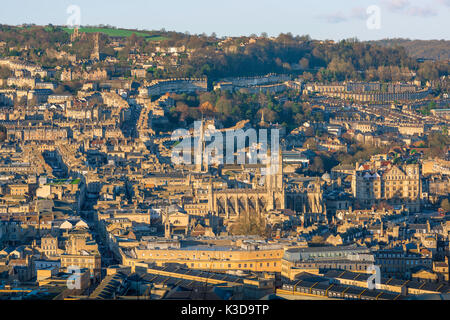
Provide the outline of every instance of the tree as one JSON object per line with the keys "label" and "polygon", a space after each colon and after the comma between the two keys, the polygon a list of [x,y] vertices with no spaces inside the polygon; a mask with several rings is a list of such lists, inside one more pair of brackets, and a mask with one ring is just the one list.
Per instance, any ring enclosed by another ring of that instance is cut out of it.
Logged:
{"label": "tree", "polygon": [[183,102],[177,102],[175,110],[178,114],[178,117],[179,121],[184,122],[187,118],[189,114],[189,109],[188,105]]}
{"label": "tree", "polygon": [[0,142],[5,141],[7,137],[7,130],[4,126],[0,125]]}
{"label": "tree", "polygon": [[259,215],[253,215],[246,212],[240,216],[236,222],[232,225],[231,230],[232,235],[252,235],[267,236],[267,227],[265,219]]}
{"label": "tree", "polygon": [[315,138],[313,137],[308,138],[304,143],[304,146],[307,148],[311,150],[317,150],[317,143]]}
{"label": "tree", "polygon": [[313,81],[314,79],[314,77],[312,73],[308,72],[304,72],[303,75],[302,75],[306,82],[307,81]]}
{"label": "tree", "polygon": [[441,157],[445,155],[446,150],[450,144],[450,137],[444,135],[440,132],[434,132],[428,135],[428,145],[429,149],[425,151],[425,156],[432,158],[437,157]]}
{"label": "tree", "polygon": [[313,171],[321,173],[325,172],[324,171],[324,164],[322,158],[318,156],[316,156],[313,161],[313,163],[310,167],[310,170]]}
{"label": "tree", "polygon": [[258,115],[261,120],[264,113],[264,121],[270,123],[275,122],[276,118],[277,120],[277,115],[275,111],[268,109],[270,108],[263,108],[258,111]]}
{"label": "tree", "polygon": [[333,73],[334,73],[337,80],[343,80],[348,77],[355,71],[354,68],[353,64],[349,61],[347,61],[339,57],[335,57],[329,64],[327,69]]}
{"label": "tree", "polygon": [[226,118],[232,114],[232,104],[231,100],[227,99],[227,98],[223,96],[219,98],[215,106],[217,112],[222,114],[222,118]]}
{"label": "tree", "polygon": [[304,123],[305,119],[303,114],[299,113],[296,113],[294,117],[294,121],[297,126],[301,126]]}
{"label": "tree", "polygon": [[311,243],[316,244],[323,244],[325,240],[322,236],[316,235],[312,237],[311,242]]}
{"label": "tree", "polygon": [[303,57],[304,58],[300,59],[299,64],[300,65],[302,69],[308,69],[309,67],[309,60],[307,58]]}
{"label": "tree", "polygon": [[0,65],[0,79],[6,79],[10,77],[11,76],[11,72],[8,68],[4,67],[1,67]]}
{"label": "tree", "polygon": [[200,106],[199,109],[202,114],[206,116],[213,116],[215,112],[215,109],[212,104],[208,101],[205,101],[207,102],[203,102]]}
{"label": "tree", "polygon": [[383,202],[379,202],[376,207],[379,210],[391,210],[394,208],[385,201],[381,201]]}
{"label": "tree", "polygon": [[441,205],[441,209],[445,211],[443,212],[450,212],[450,203],[448,199],[444,199],[443,201],[442,199]]}
{"label": "tree", "polygon": [[138,38],[136,34],[137,33],[133,33],[128,39],[129,44],[132,46],[136,45],[137,40],[138,42]]}
{"label": "tree", "polygon": [[198,97],[201,105],[202,104],[205,102],[208,102],[214,105],[216,101],[216,96],[214,92],[203,92],[205,93],[200,93]]}
{"label": "tree", "polygon": [[439,76],[439,72],[434,63],[430,62],[431,61],[426,61],[419,67],[418,74],[422,80],[434,80],[438,78]]}

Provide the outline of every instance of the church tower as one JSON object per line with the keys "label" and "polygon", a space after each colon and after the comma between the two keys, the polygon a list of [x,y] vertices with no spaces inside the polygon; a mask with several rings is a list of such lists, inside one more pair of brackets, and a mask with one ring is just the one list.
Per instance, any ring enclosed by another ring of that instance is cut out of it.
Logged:
{"label": "church tower", "polygon": [[79,38],[79,28],[77,27],[75,27],[74,31],[71,36],[71,42],[73,42]]}
{"label": "church tower", "polygon": [[272,155],[272,151],[270,148],[268,154],[268,158],[266,170],[267,193],[268,201],[268,210],[281,209],[285,209],[285,192],[284,187],[283,174],[282,155],[281,148],[279,148],[277,154]]}
{"label": "church tower", "polygon": [[202,118],[200,127],[196,133],[195,131],[196,139],[196,145],[194,146],[195,158],[195,170],[198,172],[205,172],[205,163],[207,169],[208,165],[207,160],[208,162],[208,160],[205,154],[206,150],[205,133],[205,122]]}
{"label": "church tower", "polygon": [[99,40],[100,33],[95,33],[94,40],[94,47],[93,51],[91,55],[91,60],[100,60]]}

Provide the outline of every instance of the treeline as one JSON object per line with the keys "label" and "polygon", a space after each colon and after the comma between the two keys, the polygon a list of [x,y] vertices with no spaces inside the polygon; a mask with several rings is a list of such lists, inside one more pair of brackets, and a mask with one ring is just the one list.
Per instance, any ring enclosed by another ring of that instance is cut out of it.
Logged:
{"label": "treeline", "polygon": [[12,26],[0,25],[0,42],[7,44],[0,48],[0,57],[20,57],[28,61],[36,63],[45,67],[54,67],[58,65],[58,61],[55,59],[47,56],[46,51],[48,49],[59,49],[61,44],[69,43],[70,39],[70,35],[61,28],[52,26],[50,25],[45,27],[39,26],[13,27]]}
{"label": "treeline", "polygon": [[171,97],[176,100],[176,105],[169,111],[170,123],[177,124],[183,123],[188,124],[204,116],[213,117],[221,121],[226,126],[231,126],[243,119],[251,119],[252,123],[256,125],[261,119],[264,113],[264,121],[268,123],[279,123],[291,130],[301,125],[306,121],[310,120],[315,121],[325,121],[325,114],[321,109],[311,106],[309,102],[298,99],[295,101],[296,92],[287,91],[277,95],[261,93],[256,94],[252,94],[237,92],[233,93],[218,91],[212,91],[197,95],[177,94],[172,94]]}
{"label": "treeline", "polygon": [[426,61],[422,63],[409,56],[405,48],[400,46],[392,47],[384,47],[374,43],[360,42],[355,39],[344,40],[338,43],[311,40],[308,36],[293,36],[289,34],[281,34],[276,38],[259,37],[255,38],[242,37],[220,42],[211,37],[187,36],[176,41],[170,41],[170,45],[178,46],[183,45],[187,47],[195,45],[196,49],[191,56],[183,61],[181,68],[177,68],[177,76],[207,76],[212,80],[227,77],[260,75],[270,73],[285,73],[303,76],[306,80],[326,82],[349,80],[383,81],[408,81],[416,77],[424,81],[435,80],[444,75],[448,75],[449,67],[447,63]]}
{"label": "treeline", "polygon": [[450,60],[450,41],[444,40],[420,40],[398,39],[382,39],[384,40],[375,41],[374,43],[384,47],[388,47],[391,48],[400,46],[404,48],[411,57],[437,60],[446,61]]}
{"label": "treeline", "polygon": [[61,28],[52,26],[51,25],[44,27],[40,26],[20,27],[16,27],[4,25],[0,25],[0,41],[6,42],[7,46],[11,48],[12,47],[22,48],[26,47],[38,50],[43,50],[54,47],[58,44],[68,42],[70,39],[70,35]]}
{"label": "treeline", "polygon": [[307,77],[314,78],[321,81],[340,81],[348,79],[365,79],[368,75],[367,71],[385,68],[390,73],[389,67],[396,67],[411,70],[419,69],[417,62],[407,56],[405,49],[399,48],[384,48],[379,46],[352,40],[342,41],[336,44],[309,40],[286,34],[274,39],[259,38],[255,43],[249,43],[244,46],[229,45],[224,50],[218,51],[211,47],[199,49],[192,55],[187,63],[188,72],[192,72],[196,75],[205,74],[213,79],[218,78],[238,75],[257,75],[271,72],[280,73],[306,74]]}

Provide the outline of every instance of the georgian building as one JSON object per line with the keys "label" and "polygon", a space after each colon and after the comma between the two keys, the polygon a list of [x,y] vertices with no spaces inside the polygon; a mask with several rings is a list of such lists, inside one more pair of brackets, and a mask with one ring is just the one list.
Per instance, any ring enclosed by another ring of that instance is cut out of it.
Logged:
{"label": "georgian building", "polygon": [[400,165],[394,165],[384,170],[365,170],[357,165],[355,173],[352,177],[352,191],[355,198],[362,206],[370,206],[375,205],[381,201],[385,200],[389,203],[394,204],[403,205],[413,212],[420,210],[420,204],[422,197],[422,188],[420,168],[418,164]]}

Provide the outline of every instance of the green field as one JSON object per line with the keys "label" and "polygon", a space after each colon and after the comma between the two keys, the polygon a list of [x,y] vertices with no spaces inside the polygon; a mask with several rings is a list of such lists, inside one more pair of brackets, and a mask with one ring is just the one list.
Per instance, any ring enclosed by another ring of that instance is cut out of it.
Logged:
{"label": "green field", "polygon": [[[158,35],[154,35],[148,32],[137,31],[122,29],[101,28],[97,27],[80,27],[78,32],[87,33],[102,33],[112,37],[130,37],[134,33],[139,37],[143,37],[150,41],[159,41],[167,39],[166,37]],[[63,29],[70,34],[75,30],[70,28],[64,27]]]}
{"label": "green field", "polygon": [[[102,33],[112,37],[130,37],[134,33],[139,37],[144,37],[148,41],[158,41],[167,40],[169,37],[162,36],[150,31],[139,31],[124,29],[118,29],[103,27],[105,28],[99,27],[80,27],[79,31],[83,33]],[[43,27],[38,26],[29,26],[25,27],[21,26],[16,26],[15,28],[24,30],[25,29],[31,30],[41,28]],[[62,27],[63,30],[70,34],[74,33],[74,29],[66,27]],[[52,27],[46,26],[43,28],[47,31],[51,31]]]}

